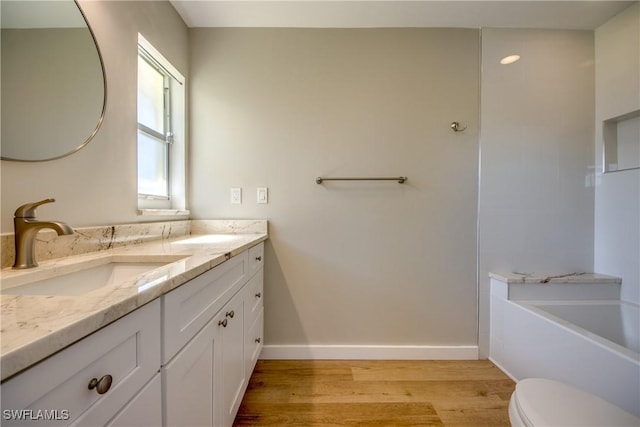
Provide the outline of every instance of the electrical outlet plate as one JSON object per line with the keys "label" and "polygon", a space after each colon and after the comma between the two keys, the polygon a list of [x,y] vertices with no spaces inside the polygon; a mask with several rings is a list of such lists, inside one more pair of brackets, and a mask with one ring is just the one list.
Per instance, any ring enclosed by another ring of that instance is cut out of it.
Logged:
{"label": "electrical outlet plate", "polygon": [[242,193],[241,188],[237,187],[233,187],[230,191],[230,198],[231,204],[241,204],[242,200],[242,196],[241,195]]}
{"label": "electrical outlet plate", "polygon": [[268,202],[268,189],[265,187],[260,187],[262,188],[257,188],[257,203],[260,204],[267,204]]}

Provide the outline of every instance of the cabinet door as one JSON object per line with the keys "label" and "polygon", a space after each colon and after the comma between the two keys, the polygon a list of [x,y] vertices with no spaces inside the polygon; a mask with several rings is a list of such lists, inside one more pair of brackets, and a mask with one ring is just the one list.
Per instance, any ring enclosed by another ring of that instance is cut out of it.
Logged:
{"label": "cabinet door", "polygon": [[152,381],[141,390],[114,419],[107,424],[112,427],[137,427],[158,426],[162,426],[162,410],[161,381],[160,374],[156,374]]}
{"label": "cabinet door", "polygon": [[164,383],[166,426],[220,426],[219,413],[217,409],[215,384],[220,381],[217,377],[220,369],[215,366],[219,358],[220,342],[219,327],[216,318],[207,324],[176,356],[163,370]]}
{"label": "cabinet door", "polygon": [[222,411],[222,425],[226,427],[232,425],[243,396],[247,381],[245,369],[244,350],[244,296],[242,291],[230,301],[216,318],[218,324],[224,325],[221,330],[221,355],[220,374],[222,378],[220,392]]}

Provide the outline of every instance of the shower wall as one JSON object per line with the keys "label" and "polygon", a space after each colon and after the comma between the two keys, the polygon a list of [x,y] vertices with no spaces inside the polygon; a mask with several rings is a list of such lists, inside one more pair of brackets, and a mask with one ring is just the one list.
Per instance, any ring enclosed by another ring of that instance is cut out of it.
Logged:
{"label": "shower wall", "polygon": [[[603,151],[602,122],[613,117],[617,117],[633,112],[640,113],[640,3],[636,3],[596,30],[596,152],[595,157],[597,176],[595,203],[595,252],[594,257],[595,269],[600,272],[622,277],[621,299],[640,304],[640,169],[626,170],[603,174]],[[640,130],[636,116],[636,151],[640,146]],[[640,161],[638,156],[635,165]]]}
{"label": "shower wall", "polygon": [[[593,270],[594,238],[594,187],[595,183],[594,154],[594,36],[592,31],[578,31],[482,29],[482,47],[481,158],[479,212],[479,341],[482,357],[488,354],[489,332],[489,272],[535,272],[547,274]],[[522,59],[509,65],[500,64],[501,58],[518,53]]]}

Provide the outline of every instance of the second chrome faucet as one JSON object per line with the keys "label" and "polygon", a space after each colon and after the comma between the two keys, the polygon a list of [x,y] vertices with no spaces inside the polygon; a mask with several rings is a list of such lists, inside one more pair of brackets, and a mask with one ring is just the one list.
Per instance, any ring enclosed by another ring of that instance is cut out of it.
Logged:
{"label": "second chrome faucet", "polygon": [[56,231],[58,235],[69,235],[74,233],[73,228],[63,222],[57,221],[43,221],[36,219],[36,208],[43,204],[55,202],[55,199],[51,198],[37,202],[29,203],[21,206],[15,211],[14,220],[15,244],[15,261],[13,267],[15,269],[23,269],[36,267],[38,265],[35,256],[35,237],[40,230],[46,228],[50,228]]}

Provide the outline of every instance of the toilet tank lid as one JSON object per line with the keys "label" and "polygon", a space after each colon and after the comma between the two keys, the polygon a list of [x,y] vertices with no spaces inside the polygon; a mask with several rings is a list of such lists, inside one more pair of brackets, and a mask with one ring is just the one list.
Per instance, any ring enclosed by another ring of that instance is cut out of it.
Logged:
{"label": "toilet tank lid", "polygon": [[640,426],[640,419],[616,406],[594,395],[560,382],[552,380],[539,378],[528,378],[518,382],[514,394],[515,403],[520,415],[527,424],[533,426],[636,426]]}

